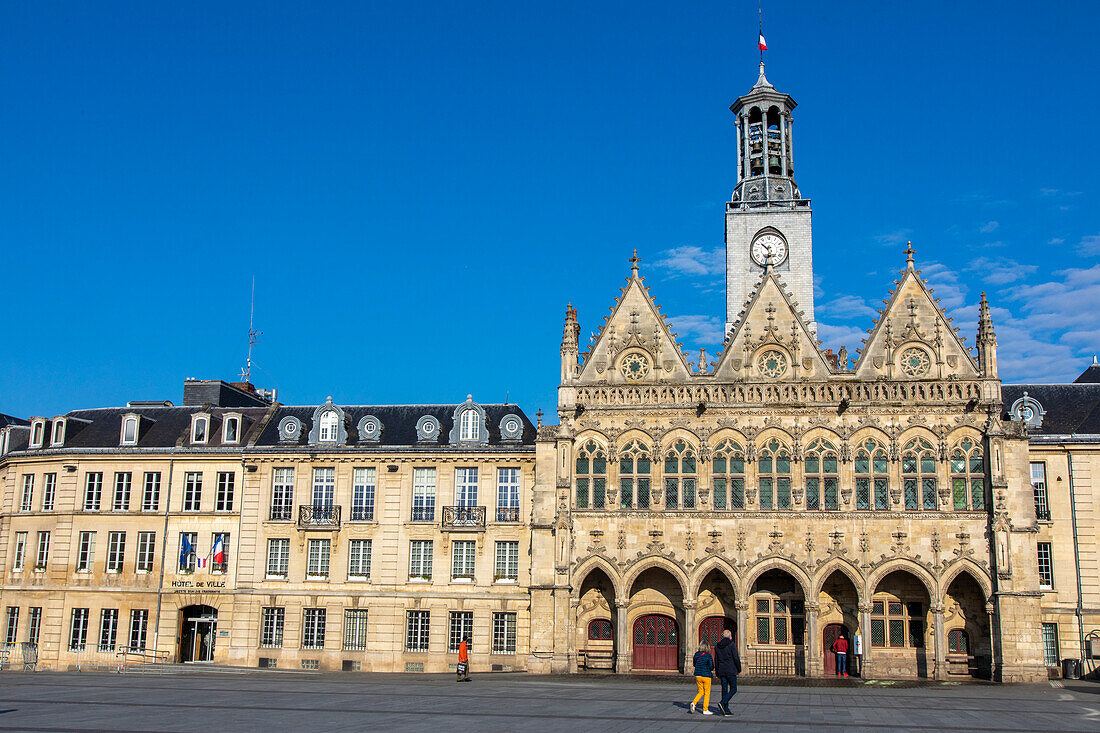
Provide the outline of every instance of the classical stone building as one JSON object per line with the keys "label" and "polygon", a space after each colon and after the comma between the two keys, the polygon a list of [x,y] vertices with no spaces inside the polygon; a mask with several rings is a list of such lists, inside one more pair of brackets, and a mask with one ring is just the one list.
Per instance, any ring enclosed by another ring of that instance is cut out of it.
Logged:
{"label": "classical stone building", "polygon": [[185,385],[183,404],[133,403],[124,408],[81,410],[4,429],[0,436],[2,606],[5,641],[38,643],[43,668],[115,664],[120,649],[156,650],[167,660],[275,667],[393,671],[447,671],[463,635],[473,634],[471,661],[477,670],[523,668],[528,655],[529,514],[534,472],[534,427],[517,406],[480,404],[384,406],[285,406],[257,394],[250,385],[190,380]]}
{"label": "classical stone building", "polygon": [[813,322],[810,204],[794,182],[792,100],[766,81],[762,64],[758,82],[734,104],[739,145],[739,181],[726,213],[728,336],[714,361],[690,362],[641,278],[637,256],[618,299],[586,350],[580,354],[578,313],[568,308],[560,354],[559,425],[539,429],[533,527],[532,608],[531,671],[684,670],[699,638],[716,639],[723,628],[733,629],[750,673],[824,675],[832,670],[831,642],[839,632],[860,637],[862,674],[894,677],[972,675],[1013,681],[1045,678],[1039,620],[1041,595],[1037,580],[1036,523],[1024,425],[1005,419],[997,370],[997,341],[983,294],[974,352],[968,348],[916,270],[912,249],[883,310],[855,358],[821,350]]}

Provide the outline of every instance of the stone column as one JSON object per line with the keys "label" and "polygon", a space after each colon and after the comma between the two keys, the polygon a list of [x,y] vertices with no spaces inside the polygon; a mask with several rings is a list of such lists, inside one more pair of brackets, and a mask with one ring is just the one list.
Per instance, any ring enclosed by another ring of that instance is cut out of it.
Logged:
{"label": "stone column", "polygon": [[615,671],[619,673],[629,673],[632,669],[630,647],[631,636],[630,631],[627,627],[629,600],[620,598],[615,600],[616,612],[616,627],[615,632],[616,656]]}
{"label": "stone column", "polygon": [[737,152],[738,178],[738,182],[743,180],[743,157],[744,149],[743,151],[741,116],[739,115],[735,120]]}
{"label": "stone column", "polygon": [[[787,121],[787,128],[788,132],[787,139],[787,148],[789,161],[788,170],[788,175],[793,176],[793,117],[788,114]],[[793,197],[793,189],[792,191],[792,199]]]}
{"label": "stone column", "polygon": [[696,599],[687,599],[683,601],[684,611],[684,627],[682,635],[683,645],[684,643],[683,654],[684,672],[690,674],[693,667],[691,663],[694,654],[698,644],[698,630],[695,623],[695,615],[697,604]]}
{"label": "stone column", "polygon": [[934,666],[933,677],[938,680],[943,680],[947,679],[946,655],[946,644],[944,622],[944,606],[941,604],[932,608],[934,624]]}
{"label": "stone column", "polygon": [[[781,156],[780,167],[781,175],[785,177],[788,175],[787,160],[787,119],[786,115],[781,114],[779,120],[781,147]],[[791,196],[786,197],[791,199]]]}
{"label": "stone column", "polygon": [[997,660],[998,656],[994,641],[994,604],[988,601],[985,608],[988,620],[990,651],[990,664],[991,680],[997,680]]}
{"label": "stone column", "polygon": [[862,656],[860,662],[860,674],[862,679],[867,679],[871,677],[873,668],[872,661],[871,626],[871,613],[874,607],[870,604],[859,606],[859,632],[862,638]]}
{"label": "stone column", "polygon": [[568,642],[568,669],[570,673],[577,673],[579,665],[579,649],[583,639],[587,640],[587,634],[581,635],[578,628],[579,624],[578,611],[580,603],[580,597],[571,596],[569,603],[569,611],[570,613],[569,622],[566,626],[567,630],[566,634]]}
{"label": "stone column", "polygon": [[821,643],[821,637],[818,627],[818,616],[820,608],[818,603],[806,602],[805,607],[805,632],[806,636],[805,643],[805,654],[806,676],[823,676],[823,665]]}
{"label": "stone column", "polygon": [[744,673],[747,674],[750,664],[747,653],[747,641],[749,633],[747,617],[747,613],[749,606],[748,600],[738,600],[735,604],[737,615],[737,635],[738,649],[742,662]]}
{"label": "stone column", "polygon": [[742,181],[746,179],[751,175],[751,145],[749,135],[749,115],[746,113],[741,116],[742,124],[742,134],[744,155],[742,163],[744,168]]}

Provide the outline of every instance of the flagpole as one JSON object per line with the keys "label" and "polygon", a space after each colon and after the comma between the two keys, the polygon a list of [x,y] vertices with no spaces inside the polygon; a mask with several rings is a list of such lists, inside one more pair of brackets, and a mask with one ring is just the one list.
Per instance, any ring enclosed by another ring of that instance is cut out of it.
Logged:
{"label": "flagpole", "polygon": [[[763,37],[762,28],[762,0],[758,0],[758,19],[759,25],[758,30],[760,38]],[[764,63],[763,55],[764,51],[763,48],[760,48],[760,63],[762,67]]]}

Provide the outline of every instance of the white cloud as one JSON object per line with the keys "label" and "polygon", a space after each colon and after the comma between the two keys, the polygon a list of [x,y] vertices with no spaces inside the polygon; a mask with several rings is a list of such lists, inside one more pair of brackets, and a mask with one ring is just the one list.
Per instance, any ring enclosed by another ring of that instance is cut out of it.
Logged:
{"label": "white cloud", "polygon": [[855,352],[861,348],[861,340],[868,337],[866,329],[848,325],[837,325],[818,321],[817,326],[818,337],[822,343],[822,349],[830,348],[838,352],[841,346],[846,346],[854,359]]}
{"label": "white cloud", "polygon": [[668,322],[673,332],[677,334],[689,354],[701,347],[706,347],[713,354],[717,353],[725,337],[725,320],[716,316],[700,315],[686,315],[669,318]]}
{"label": "white cloud", "polygon": [[[1084,236],[1076,249],[1081,256],[1093,256],[1100,255],[1100,234]],[[1058,244],[1064,240],[1058,240]]]}
{"label": "white cloud", "polygon": [[708,276],[719,276],[725,274],[725,251],[723,245],[712,249],[708,249],[696,246],[682,246],[663,251],[660,258],[654,262],[654,267],[666,269],[677,275]]}
{"label": "white cloud", "polygon": [[859,317],[873,320],[878,317],[878,312],[873,308],[861,297],[852,295],[843,295],[830,300],[825,300],[817,302],[817,309],[822,313],[833,319],[845,320]]}
{"label": "white cloud", "polygon": [[995,231],[999,226],[999,222],[994,220],[981,226],[978,230],[982,233],[989,233]]}
{"label": "white cloud", "polygon": [[884,246],[897,246],[902,244],[909,240],[913,232],[911,229],[905,228],[875,236],[874,238],[877,243]]}
{"label": "white cloud", "polygon": [[822,284],[822,276],[815,274],[813,278],[813,294],[815,299],[824,297],[825,292]]}
{"label": "white cloud", "polygon": [[1048,240],[1047,244],[1052,245],[1056,245],[1064,243],[1064,238],[1055,237]]}
{"label": "white cloud", "polygon": [[957,272],[935,261],[931,261],[920,268],[922,276],[933,290],[933,297],[938,298],[942,308],[947,309],[959,308],[965,304],[968,290],[965,285],[961,283]]}
{"label": "white cloud", "polygon": [[1004,285],[1015,282],[1036,272],[1038,268],[1036,265],[1025,265],[1009,258],[1003,258],[995,259],[982,257],[975,260],[968,269],[979,273],[982,280],[992,285]]}

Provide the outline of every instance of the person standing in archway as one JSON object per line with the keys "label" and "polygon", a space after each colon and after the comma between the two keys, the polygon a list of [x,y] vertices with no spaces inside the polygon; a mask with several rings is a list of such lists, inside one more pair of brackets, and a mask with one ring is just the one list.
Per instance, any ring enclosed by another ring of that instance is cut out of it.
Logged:
{"label": "person standing in archway", "polygon": [[737,676],[741,671],[741,661],[730,629],[723,630],[722,638],[715,647],[716,667],[716,673],[721,683],[722,691],[720,702],[720,707],[724,715],[733,715],[728,704],[737,691]]}
{"label": "person standing in archway", "polygon": [[842,630],[832,645],[832,650],[836,656],[836,670],[838,676],[848,677],[847,666],[847,660],[849,645],[846,631]]}

